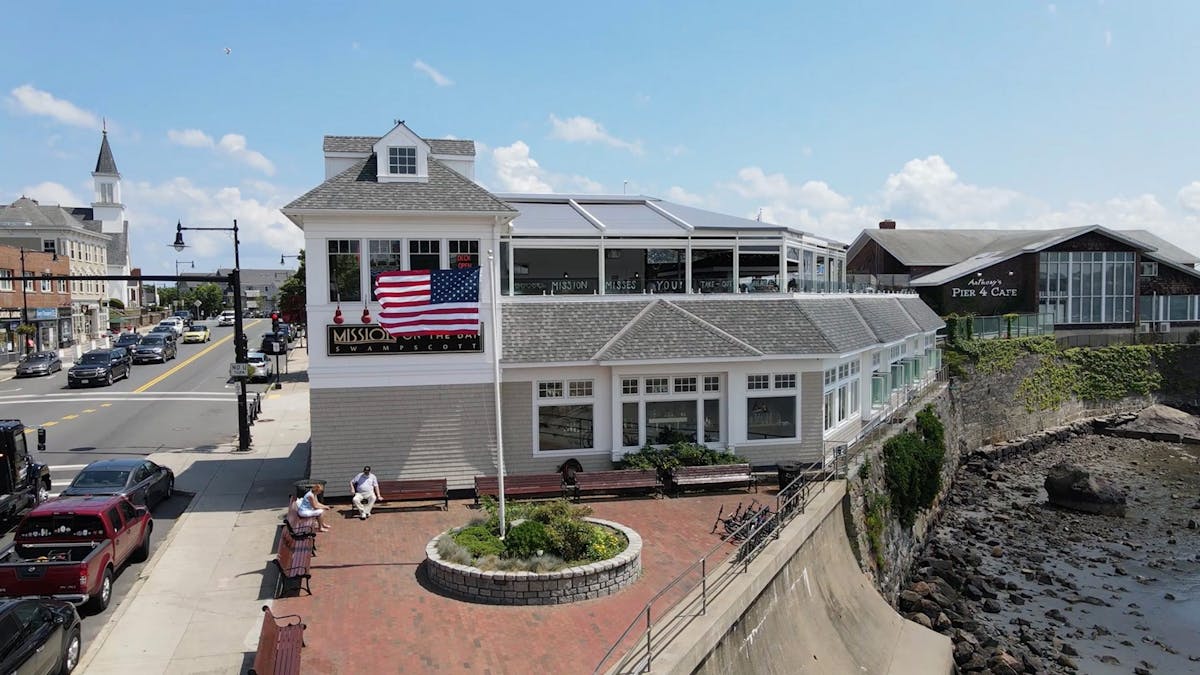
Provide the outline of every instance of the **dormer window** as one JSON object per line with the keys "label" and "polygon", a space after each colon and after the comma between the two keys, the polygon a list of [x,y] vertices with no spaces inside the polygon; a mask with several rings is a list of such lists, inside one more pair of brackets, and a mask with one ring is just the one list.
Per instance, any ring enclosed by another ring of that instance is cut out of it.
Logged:
{"label": "dormer window", "polygon": [[388,147],[388,160],[389,174],[394,175],[417,175],[417,149],[414,147]]}

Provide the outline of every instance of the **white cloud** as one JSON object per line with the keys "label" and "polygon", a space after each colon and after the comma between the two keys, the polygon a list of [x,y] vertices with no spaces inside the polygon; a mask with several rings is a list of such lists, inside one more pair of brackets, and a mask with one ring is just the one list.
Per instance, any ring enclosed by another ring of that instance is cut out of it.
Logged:
{"label": "white cloud", "polygon": [[945,223],[952,223],[956,220],[998,216],[1006,210],[1019,206],[1023,198],[1017,193],[1006,189],[980,187],[962,182],[941,156],[932,155],[923,159],[913,159],[906,163],[900,172],[890,175],[885,182],[883,192],[883,205],[887,210],[915,217],[930,217]]}
{"label": "white cloud", "polygon": [[1104,30],[1104,44],[1106,48],[1110,48],[1112,46],[1112,42],[1113,38],[1111,30]]}
{"label": "white cloud", "polygon": [[60,123],[69,125],[96,129],[101,127],[101,120],[93,113],[85,110],[66,100],[57,98],[48,92],[37,89],[30,84],[24,84],[11,90],[8,102],[10,109],[26,114],[50,117]]}
{"label": "white cloud", "polygon": [[91,202],[80,198],[67,187],[59,183],[50,181],[45,181],[34,185],[21,188],[20,194],[35,200],[44,205],[83,206]]}
{"label": "white cloud", "polygon": [[761,168],[751,166],[739,170],[737,182],[727,183],[723,186],[747,198],[772,200],[777,203],[790,202],[799,207],[823,211],[847,208],[849,200],[832,189],[823,181],[807,181],[799,185],[793,185],[782,173],[766,174]]}
{"label": "white cloud", "polygon": [[168,139],[173,143],[188,147],[203,147],[212,148],[215,144],[213,138],[202,131],[198,129],[192,129],[176,130],[172,129],[167,132]]}
{"label": "white cloud", "polygon": [[212,149],[264,173],[269,176],[274,175],[275,168],[272,162],[261,153],[248,148],[245,136],[238,134],[226,134],[218,141],[214,141],[213,137],[198,129],[172,130],[167,131],[167,137],[171,142],[185,147],[206,148]]}
{"label": "white cloud", "polygon": [[455,83],[433,67],[423,61],[418,59],[413,64],[413,68],[419,72],[423,73],[429,77],[438,87],[444,87],[451,86]]}
{"label": "white cloud", "polygon": [[550,193],[555,190],[544,180],[545,172],[530,155],[529,145],[519,140],[508,146],[494,148],[492,158],[496,174],[503,192]]}
{"label": "white cloud", "polygon": [[706,198],[698,194],[692,193],[679,186],[672,186],[667,190],[666,199],[685,205],[700,206],[706,203]]}
{"label": "white cloud", "polygon": [[627,141],[611,135],[601,124],[590,118],[582,116],[575,116],[564,120],[551,113],[550,118],[552,128],[550,137],[558,140],[589,143],[596,142],[628,151],[636,155],[644,154],[641,141]]}
{"label": "white cloud", "polygon": [[1178,202],[1185,208],[1191,211],[1200,212],[1200,181],[1195,181],[1179,190],[1178,195]]}

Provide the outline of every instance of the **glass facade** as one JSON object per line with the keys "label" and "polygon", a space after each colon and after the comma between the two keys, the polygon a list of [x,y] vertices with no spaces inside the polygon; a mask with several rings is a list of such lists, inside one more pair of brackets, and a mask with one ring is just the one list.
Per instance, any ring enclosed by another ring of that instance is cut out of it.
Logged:
{"label": "glass facade", "polygon": [[1039,255],[1039,312],[1052,315],[1056,324],[1132,323],[1133,319],[1133,307],[1135,288],[1134,254],[1130,252],[1044,252]]}

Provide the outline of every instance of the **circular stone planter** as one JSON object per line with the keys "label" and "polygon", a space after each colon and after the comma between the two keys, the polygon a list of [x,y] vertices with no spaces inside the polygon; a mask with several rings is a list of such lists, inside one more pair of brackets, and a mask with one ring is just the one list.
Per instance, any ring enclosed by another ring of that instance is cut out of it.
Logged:
{"label": "circular stone planter", "polygon": [[452,597],[485,604],[510,605],[537,605],[562,604],[610,595],[631,584],[640,576],[642,539],[636,532],[618,523],[594,518],[586,518],[587,522],[611,528],[624,534],[628,541],[627,548],[614,558],[552,572],[537,573],[533,572],[485,571],[469,566],[442,560],[437,550],[438,541],[451,533],[443,533],[429,542],[426,548],[428,578],[432,584]]}

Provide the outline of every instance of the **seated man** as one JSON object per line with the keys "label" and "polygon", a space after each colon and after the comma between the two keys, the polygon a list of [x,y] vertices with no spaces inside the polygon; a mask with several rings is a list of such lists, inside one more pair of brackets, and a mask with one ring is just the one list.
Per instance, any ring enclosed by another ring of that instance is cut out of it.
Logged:
{"label": "seated man", "polygon": [[368,519],[375,502],[383,502],[379,489],[377,478],[372,474],[370,466],[365,466],[360,474],[356,475],[350,484],[354,494],[352,501],[359,514],[361,520]]}

